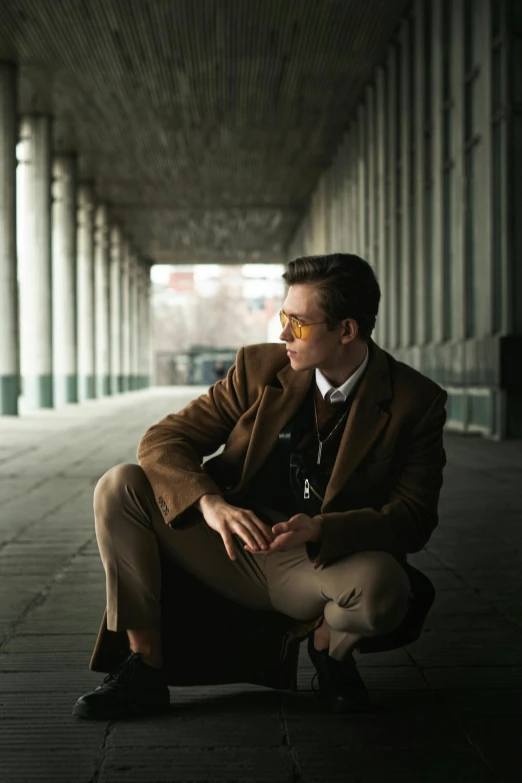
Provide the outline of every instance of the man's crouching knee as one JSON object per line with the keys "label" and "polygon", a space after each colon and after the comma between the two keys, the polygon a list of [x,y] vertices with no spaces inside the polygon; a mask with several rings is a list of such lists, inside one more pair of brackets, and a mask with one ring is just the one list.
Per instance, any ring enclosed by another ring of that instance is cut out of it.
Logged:
{"label": "man's crouching knee", "polygon": [[130,488],[146,481],[146,477],[143,470],[140,465],[128,463],[122,463],[111,468],[99,479],[94,490],[93,503],[95,515],[102,514],[115,503],[121,504],[123,499],[128,493]]}
{"label": "man's crouching knee", "polygon": [[379,585],[378,594],[373,596],[373,600],[369,600],[365,608],[368,635],[377,636],[391,633],[401,624],[408,610],[411,596],[411,588],[407,574],[395,559],[393,563],[390,562],[383,577],[383,583]]}

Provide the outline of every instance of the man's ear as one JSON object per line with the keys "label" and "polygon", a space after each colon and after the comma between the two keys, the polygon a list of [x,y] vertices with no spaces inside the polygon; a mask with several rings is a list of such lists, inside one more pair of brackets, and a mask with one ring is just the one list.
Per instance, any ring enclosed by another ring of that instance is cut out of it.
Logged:
{"label": "man's ear", "polygon": [[357,337],[358,333],[358,326],[357,322],[353,319],[345,319],[340,323],[342,324],[341,339],[342,343],[346,344],[352,341]]}

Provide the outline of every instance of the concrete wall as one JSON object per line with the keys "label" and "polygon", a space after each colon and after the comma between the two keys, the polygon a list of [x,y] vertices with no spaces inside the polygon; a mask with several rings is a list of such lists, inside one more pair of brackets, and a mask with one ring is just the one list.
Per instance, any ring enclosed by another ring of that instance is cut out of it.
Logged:
{"label": "concrete wall", "polygon": [[522,254],[522,212],[517,219],[516,203],[522,204],[522,4],[509,0],[416,0],[409,16],[404,19],[353,118],[329,168],[319,180],[307,212],[289,247],[289,259],[303,254],[353,252],[367,259],[376,271],[383,293],[374,339],[391,354],[433,378],[448,390],[448,427],[498,437],[522,436],[522,272],[516,262]]}

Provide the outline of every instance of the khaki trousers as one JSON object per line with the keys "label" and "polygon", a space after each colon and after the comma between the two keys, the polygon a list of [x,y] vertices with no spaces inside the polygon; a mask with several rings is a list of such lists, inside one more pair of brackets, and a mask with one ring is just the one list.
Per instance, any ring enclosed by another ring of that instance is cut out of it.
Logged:
{"label": "khaki trousers", "polygon": [[[107,606],[107,626],[110,631],[159,627],[161,586],[159,547],[163,554],[216,592],[238,603],[256,610],[280,612],[297,620],[306,621],[324,616],[330,635],[329,654],[339,660],[365,636],[376,636],[390,632],[398,626],[406,613],[411,595],[409,580],[405,571],[392,555],[379,551],[364,552],[342,558],[329,565],[314,569],[303,546],[284,552],[254,555],[244,550],[242,540],[235,535],[237,558],[234,562],[228,557],[221,536],[203,521],[185,530],[176,530],[166,524],[157,506],[151,486],[139,464],[121,464],[110,469],[99,481],[94,492],[95,529],[101,557],[106,574]],[[273,511],[268,513],[274,524],[286,517],[281,512]]]}

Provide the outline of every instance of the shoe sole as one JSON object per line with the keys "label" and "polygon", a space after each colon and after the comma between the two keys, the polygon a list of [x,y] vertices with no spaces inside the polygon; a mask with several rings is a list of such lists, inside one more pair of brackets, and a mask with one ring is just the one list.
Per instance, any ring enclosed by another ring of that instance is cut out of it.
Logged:
{"label": "shoe sole", "polygon": [[130,707],[121,709],[105,710],[101,713],[93,712],[86,704],[75,704],[72,711],[73,717],[88,720],[108,721],[131,717],[144,717],[144,716],[164,713],[170,711],[170,702],[163,705],[143,706]]}

